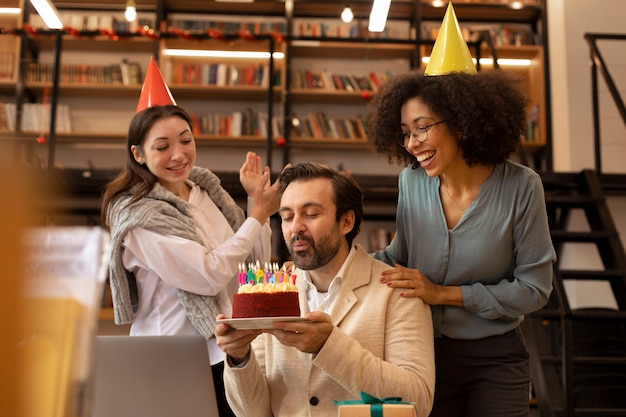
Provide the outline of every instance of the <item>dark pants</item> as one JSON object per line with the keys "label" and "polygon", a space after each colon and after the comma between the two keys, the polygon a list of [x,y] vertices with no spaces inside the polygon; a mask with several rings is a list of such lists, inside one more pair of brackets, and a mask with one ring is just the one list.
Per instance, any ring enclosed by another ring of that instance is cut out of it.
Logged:
{"label": "dark pants", "polygon": [[220,362],[212,366],[212,371],[219,414],[219,417],[236,417],[228,404],[225,393],[223,374],[224,372],[224,363]]}
{"label": "dark pants", "polygon": [[521,331],[517,329],[504,334],[477,340],[461,340],[444,337],[435,339],[436,384],[434,405],[430,417],[528,417],[529,409],[529,361],[528,354]]}

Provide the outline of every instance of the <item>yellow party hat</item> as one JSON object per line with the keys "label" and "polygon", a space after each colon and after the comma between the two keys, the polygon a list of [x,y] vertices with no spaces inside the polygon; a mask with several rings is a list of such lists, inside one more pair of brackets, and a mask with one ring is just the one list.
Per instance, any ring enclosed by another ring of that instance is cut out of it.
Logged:
{"label": "yellow party hat", "polygon": [[441,27],[436,40],[427,66],[425,72],[426,75],[441,75],[453,72],[463,72],[473,74],[477,72],[468,47],[463,37],[451,2],[449,2]]}

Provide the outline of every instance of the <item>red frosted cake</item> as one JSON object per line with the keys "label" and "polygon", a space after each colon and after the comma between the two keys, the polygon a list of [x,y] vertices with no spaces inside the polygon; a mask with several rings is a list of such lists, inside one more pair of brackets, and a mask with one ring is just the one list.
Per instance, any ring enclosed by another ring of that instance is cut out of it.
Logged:
{"label": "red frosted cake", "polygon": [[272,283],[266,284],[262,283],[254,284],[249,283],[241,286],[237,294],[234,295],[232,318],[280,317],[300,317],[300,311],[297,288],[294,284],[286,282],[281,283]]}

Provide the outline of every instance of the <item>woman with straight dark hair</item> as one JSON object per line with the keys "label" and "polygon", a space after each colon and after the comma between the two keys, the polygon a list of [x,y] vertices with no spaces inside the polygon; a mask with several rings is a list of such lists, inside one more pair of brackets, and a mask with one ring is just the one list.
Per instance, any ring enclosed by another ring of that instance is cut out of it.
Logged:
{"label": "woman with straight dark hair", "polygon": [[207,340],[221,417],[232,415],[225,398],[223,384],[223,353],[216,345],[213,333],[218,313],[231,317],[231,300],[238,287],[237,276],[240,264],[253,261],[268,262],[271,254],[271,231],[268,218],[279,209],[278,183],[270,186],[269,167],[262,168],[260,157],[249,151],[240,170],[240,180],[248,196],[248,217],[221,185],[217,176],[207,169],[196,167],[196,148],[189,115],[181,108],[174,105],[157,105],[140,110],[131,120],[126,147],[126,163],[120,174],[106,186],[102,204],[102,221],[111,231],[110,281],[116,324],[132,323],[129,335],[203,335]]}

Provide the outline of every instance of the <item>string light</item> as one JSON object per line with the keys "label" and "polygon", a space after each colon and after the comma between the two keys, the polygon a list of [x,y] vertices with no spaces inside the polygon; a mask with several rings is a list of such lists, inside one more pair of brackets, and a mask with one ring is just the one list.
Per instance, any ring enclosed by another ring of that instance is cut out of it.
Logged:
{"label": "string light", "polygon": [[345,23],[350,23],[353,21],[354,17],[353,13],[349,5],[346,5],[343,10],[341,14],[341,20]]}
{"label": "string light", "polygon": [[137,16],[136,5],[135,0],[127,0],[125,12],[124,14],[125,18],[128,22],[132,22],[136,20]]}

